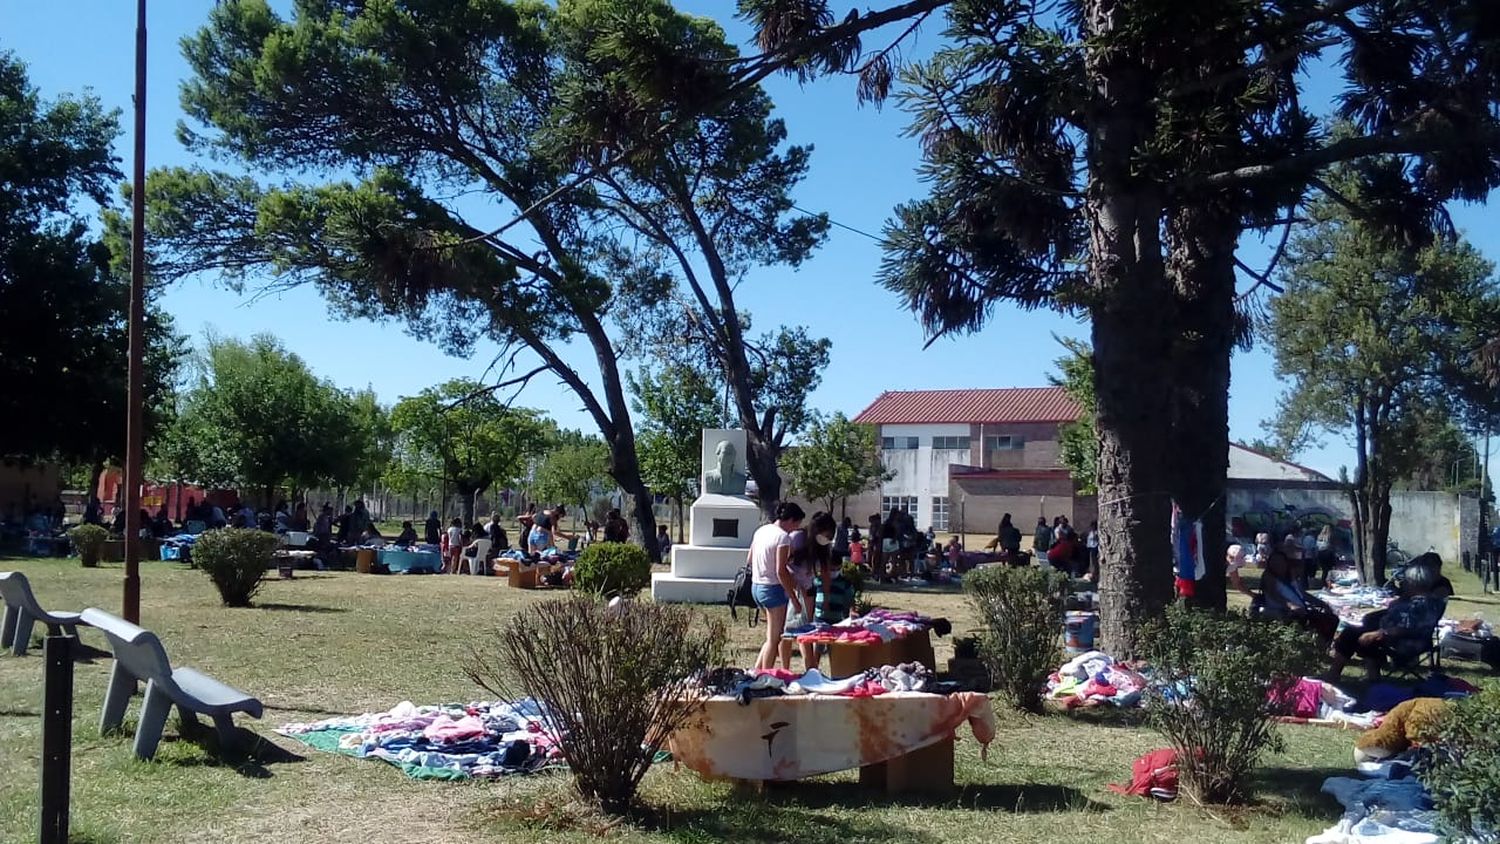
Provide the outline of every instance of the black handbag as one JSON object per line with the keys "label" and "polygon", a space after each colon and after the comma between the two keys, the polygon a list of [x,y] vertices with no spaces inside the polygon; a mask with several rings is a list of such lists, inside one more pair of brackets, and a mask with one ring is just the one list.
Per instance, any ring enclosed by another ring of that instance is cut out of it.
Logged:
{"label": "black handbag", "polygon": [[738,621],[738,616],[736,610],[737,605],[753,608],[748,620],[748,626],[753,627],[758,623],[760,608],[754,599],[752,591],[752,576],[750,567],[748,563],[737,572],[733,586],[728,592],[726,597],[731,613],[732,619]]}

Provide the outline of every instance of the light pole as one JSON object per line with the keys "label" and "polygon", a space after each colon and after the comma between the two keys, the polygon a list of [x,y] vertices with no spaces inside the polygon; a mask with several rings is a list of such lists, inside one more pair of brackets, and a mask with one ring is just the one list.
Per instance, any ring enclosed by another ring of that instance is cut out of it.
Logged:
{"label": "light pole", "polygon": [[125,567],[123,616],[133,623],[140,623],[140,502],[143,477],[143,414],[144,290],[145,144],[146,82],[146,0],[137,0],[135,88],[134,103],[134,155],[132,183],[132,205],[131,272],[128,323],[128,376],[125,473]]}

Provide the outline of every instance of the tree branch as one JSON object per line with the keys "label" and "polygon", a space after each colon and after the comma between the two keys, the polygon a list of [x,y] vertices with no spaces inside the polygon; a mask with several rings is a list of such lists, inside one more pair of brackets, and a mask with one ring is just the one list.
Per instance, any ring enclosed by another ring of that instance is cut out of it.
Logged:
{"label": "tree branch", "polygon": [[1240,259],[1236,258],[1236,264],[1249,275],[1256,279],[1256,283],[1248,290],[1236,298],[1236,302],[1245,300],[1261,286],[1267,286],[1278,294],[1284,292],[1284,288],[1270,281],[1279,262],[1285,254],[1295,216],[1289,216],[1284,225],[1281,237],[1272,257],[1264,271],[1257,273],[1247,267]]}
{"label": "tree branch", "polygon": [[[1329,165],[1376,155],[1414,155],[1452,146],[1456,143],[1452,132],[1429,131],[1414,131],[1390,135],[1350,137],[1335,141],[1315,150],[1270,162],[1245,166],[1189,181],[1180,186],[1188,190],[1205,187],[1218,189],[1236,187],[1266,180],[1301,174],[1312,174]],[[1491,129],[1475,140],[1500,140],[1500,130]]]}

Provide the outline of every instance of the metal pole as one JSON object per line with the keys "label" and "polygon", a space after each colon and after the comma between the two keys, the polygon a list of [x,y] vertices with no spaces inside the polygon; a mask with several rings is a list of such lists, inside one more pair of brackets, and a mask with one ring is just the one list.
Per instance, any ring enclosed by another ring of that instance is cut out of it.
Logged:
{"label": "metal pole", "polygon": [[143,377],[144,327],[144,273],[145,163],[146,55],[147,44],[146,0],[137,0],[136,55],[134,113],[134,164],[132,182],[131,288],[128,325],[129,344],[125,476],[126,534],[123,615],[129,622],[140,623],[139,529],[140,494],[143,477]]}
{"label": "metal pole", "polygon": [[43,844],[67,844],[69,837],[71,738],[73,711],[73,660],[72,647],[75,640],[72,636],[47,635],[43,644],[45,666],[43,699],[40,819],[39,841]]}

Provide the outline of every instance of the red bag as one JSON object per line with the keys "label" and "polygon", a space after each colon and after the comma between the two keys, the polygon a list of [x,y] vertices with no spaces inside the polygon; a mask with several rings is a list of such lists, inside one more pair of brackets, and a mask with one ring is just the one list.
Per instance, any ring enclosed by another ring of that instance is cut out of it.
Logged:
{"label": "red bag", "polygon": [[1132,764],[1132,778],[1128,785],[1110,784],[1106,787],[1117,794],[1133,796],[1150,796],[1162,800],[1174,800],[1178,793],[1179,780],[1176,751],[1171,749],[1158,749],[1140,757]]}

